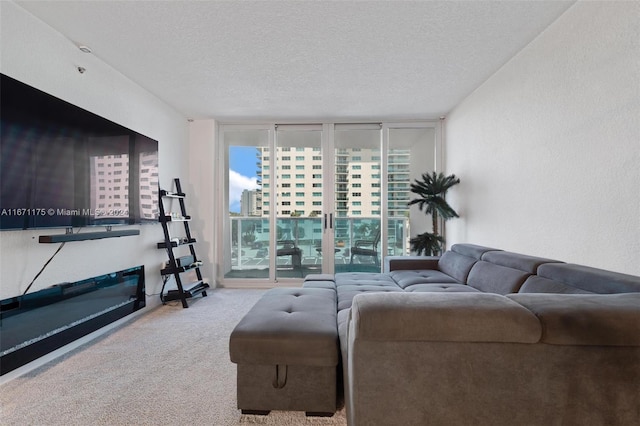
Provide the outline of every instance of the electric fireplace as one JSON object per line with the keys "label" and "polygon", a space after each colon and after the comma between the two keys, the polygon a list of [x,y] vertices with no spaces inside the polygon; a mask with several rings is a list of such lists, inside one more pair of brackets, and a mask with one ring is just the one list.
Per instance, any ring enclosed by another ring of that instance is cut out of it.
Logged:
{"label": "electric fireplace", "polygon": [[132,268],[86,279],[78,282],[58,284],[42,290],[0,301],[0,375],[9,372],[144,307],[145,303],[144,266],[138,266]]}

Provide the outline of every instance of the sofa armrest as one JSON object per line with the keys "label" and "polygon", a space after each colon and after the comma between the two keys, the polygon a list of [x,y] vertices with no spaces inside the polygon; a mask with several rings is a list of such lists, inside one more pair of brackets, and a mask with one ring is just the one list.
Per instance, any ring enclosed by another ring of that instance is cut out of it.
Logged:
{"label": "sofa armrest", "polygon": [[440,258],[439,256],[386,256],[384,260],[384,274],[396,270],[426,270],[424,269],[438,270],[438,262]]}
{"label": "sofa armrest", "polygon": [[539,320],[532,312],[510,299],[501,295],[485,293],[364,293],[355,296],[352,303],[349,330],[349,346],[358,340],[373,341],[416,341],[439,342],[489,342],[538,343],[542,334],[542,328]]}

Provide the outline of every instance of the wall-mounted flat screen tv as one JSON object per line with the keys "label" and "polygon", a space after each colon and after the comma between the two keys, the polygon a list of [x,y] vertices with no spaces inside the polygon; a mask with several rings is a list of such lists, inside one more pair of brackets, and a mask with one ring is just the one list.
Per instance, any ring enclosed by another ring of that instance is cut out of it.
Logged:
{"label": "wall-mounted flat screen tv", "polygon": [[0,230],[40,228],[127,225],[158,221],[158,142],[152,139],[0,73],[0,189]]}

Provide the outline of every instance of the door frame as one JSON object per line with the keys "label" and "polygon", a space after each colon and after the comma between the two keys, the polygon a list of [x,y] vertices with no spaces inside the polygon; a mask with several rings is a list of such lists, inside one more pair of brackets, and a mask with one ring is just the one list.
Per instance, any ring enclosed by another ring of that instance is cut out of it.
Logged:
{"label": "door frame", "polygon": [[[302,130],[322,128],[321,147],[323,168],[322,195],[323,205],[322,212],[322,273],[332,273],[335,269],[334,247],[335,203],[335,137],[336,127],[352,129],[366,128],[370,130],[374,126],[380,126],[381,132],[380,149],[381,165],[381,176],[380,251],[382,259],[388,249],[387,227],[388,215],[388,166],[389,130],[397,128],[435,128],[435,171],[442,171],[444,163],[444,117],[439,120],[376,121],[360,120],[356,122],[319,120],[300,124],[295,121],[265,122],[241,122],[217,123],[216,142],[214,150],[215,181],[223,183],[214,196],[215,205],[222,206],[221,215],[214,215],[214,258],[220,267],[214,268],[219,274],[214,278],[219,285],[227,287],[259,288],[298,285],[303,279],[276,277],[276,256],[270,256],[269,275],[267,279],[250,279],[224,278],[224,253],[225,223],[229,217],[228,187],[229,183],[228,164],[229,147],[224,138],[224,131],[243,130],[266,130],[268,134],[268,144],[270,152],[276,152],[277,144],[277,126],[295,127]],[[275,253],[276,234],[276,212],[273,208],[276,204],[276,178],[271,180],[272,188],[269,195],[270,207],[269,219],[271,252]],[[325,213],[327,218],[325,227]]]}

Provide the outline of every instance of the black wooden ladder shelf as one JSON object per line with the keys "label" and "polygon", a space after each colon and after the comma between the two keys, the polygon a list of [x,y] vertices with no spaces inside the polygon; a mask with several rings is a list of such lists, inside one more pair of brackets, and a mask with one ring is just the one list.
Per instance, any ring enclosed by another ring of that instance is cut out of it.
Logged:
{"label": "black wooden ladder shelf", "polygon": [[[168,259],[161,271],[164,283],[160,296],[163,303],[173,300],[181,300],[183,308],[188,308],[187,299],[198,295],[207,296],[206,290],[210,285],[203,280],[200,268],[202,263],[197,257],[194,246],[196,239],[191,236],[189,225],[191,217],[187,215],[184,199],[186,195],[183,193],[179,178],[174,178],[175,193],[160,189],[159,194],[159,220],[162,225],[164,233],[164,241],[158,243],[157,248],[167,250]],[[170,231],[178,232],[170,225],[178,221],[183,224],[184,230],[179,237],[172,237]],[[191,277],[195,271],[196,281],[183,283],[182,274],[186,272],[190,272]],[[165,286],[172,275],[174,277],[177,288],[165,292]],[[190,254],[179,255],[180,251],[187,252],[180,246],[187,246]],[[175,207],[174,203],[177,199],[179,206],[179,212],[174,212]],[[165,208],[165,203],[171,206],[168,213]]]}

